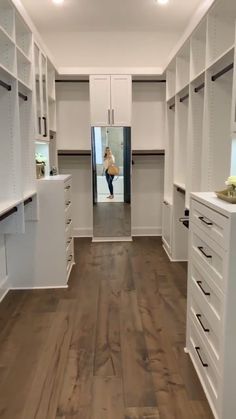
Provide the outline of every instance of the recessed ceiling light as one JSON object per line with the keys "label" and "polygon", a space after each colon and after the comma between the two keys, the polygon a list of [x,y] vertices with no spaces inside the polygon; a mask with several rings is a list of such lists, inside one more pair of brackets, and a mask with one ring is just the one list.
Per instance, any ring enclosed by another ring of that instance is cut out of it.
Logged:
{"label": "recessed ceiling light", "polygon": [[64,0],[52,0],[54,4],[60,5],[64,3]]}
{"label": "recessed ceiling light", "polygon": [[157,0],[157,3],[161,5],[165,5],[170,1],[168,0]]}

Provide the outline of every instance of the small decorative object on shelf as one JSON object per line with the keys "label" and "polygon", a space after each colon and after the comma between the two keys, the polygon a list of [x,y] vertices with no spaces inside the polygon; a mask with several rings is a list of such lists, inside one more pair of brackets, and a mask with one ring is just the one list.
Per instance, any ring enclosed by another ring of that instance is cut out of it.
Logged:
{"label": "small decorative object on shelf", "polygon": [[40,153],[36,153],[35,157],[36,161],[36,175],[37,179],[40,179],[44,177],[45,175],[46,158],[41,154]]}
{"label": "small decorative object on shelf", "polygon": [[217,197],[230,203],[235,204],[236,204],[236,176],[230,176],[225,183],[228,187],[226,190],[216,192]]}
{"label": "small decorative object on shelf", "polygon": [[50,171],[50,176],[54,176],[58,174],[58,171],[56,167],[52,167]]}

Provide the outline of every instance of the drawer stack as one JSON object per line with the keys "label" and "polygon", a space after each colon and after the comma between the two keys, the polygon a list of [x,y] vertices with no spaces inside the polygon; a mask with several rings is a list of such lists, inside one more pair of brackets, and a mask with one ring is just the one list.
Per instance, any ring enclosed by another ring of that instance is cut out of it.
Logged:
{"label": "drawer stack", "polygon": [[234,419],[236,410],[236,402],[234,392],[234,388],[236,384],[236,361],[235,357],[236,351],[236,329],[235,324],[236,308],[236,209],[233,205],[221,203],[212,193],[192,194],[190,209],[189,271],[188,276],[188,300],[187,323],[187,349],[203,386],[214,415],[218,419]]}
{"label": "drawer stack", "polygon": [[74,244],[73,240],[72,223],[72,195],[71,191],[72,187],[72,180],[70,176],[69,179],[65,181],[64,186],[64,196],[65,218],[65,238],[66,260],[66,267],[67,275],[69,275],[73,264],[74,264]]}

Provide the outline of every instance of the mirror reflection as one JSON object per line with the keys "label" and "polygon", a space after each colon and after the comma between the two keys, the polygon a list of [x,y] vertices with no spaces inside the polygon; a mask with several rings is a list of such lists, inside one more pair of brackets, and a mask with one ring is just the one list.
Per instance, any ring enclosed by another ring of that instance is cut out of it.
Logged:
{"label": "mirror reflection", "polygon": [[124,237],[131,236],[131,187],[131,143],[130,128],[118,127],[94,127],[92,130],[92,155],[93,177],[93,222],[94,237],[115,237]]}

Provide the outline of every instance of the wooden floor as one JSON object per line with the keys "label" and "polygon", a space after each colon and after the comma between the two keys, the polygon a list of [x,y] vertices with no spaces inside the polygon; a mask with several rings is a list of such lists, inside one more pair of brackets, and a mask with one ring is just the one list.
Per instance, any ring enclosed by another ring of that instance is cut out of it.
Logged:
{"label": "wooden floor", "polygon": [[124,237],[131,236],[131,205],[126,203],[107,202],[105,203],[97,203],[93,208],[93,229],[94,237]]}
{"label": "wooden floor", "polygon": [[0,306],[0,419],[213,419],[202,390],[188,356],[183,351],[185,339],[186,283],[186,266],[182,264],[171,264],[162,250],[160,238],[136,238],[133,243],[91,243],[88,239],[76,240],[77,265],[73,271],[68,290],[20,292],[10,292]]}

